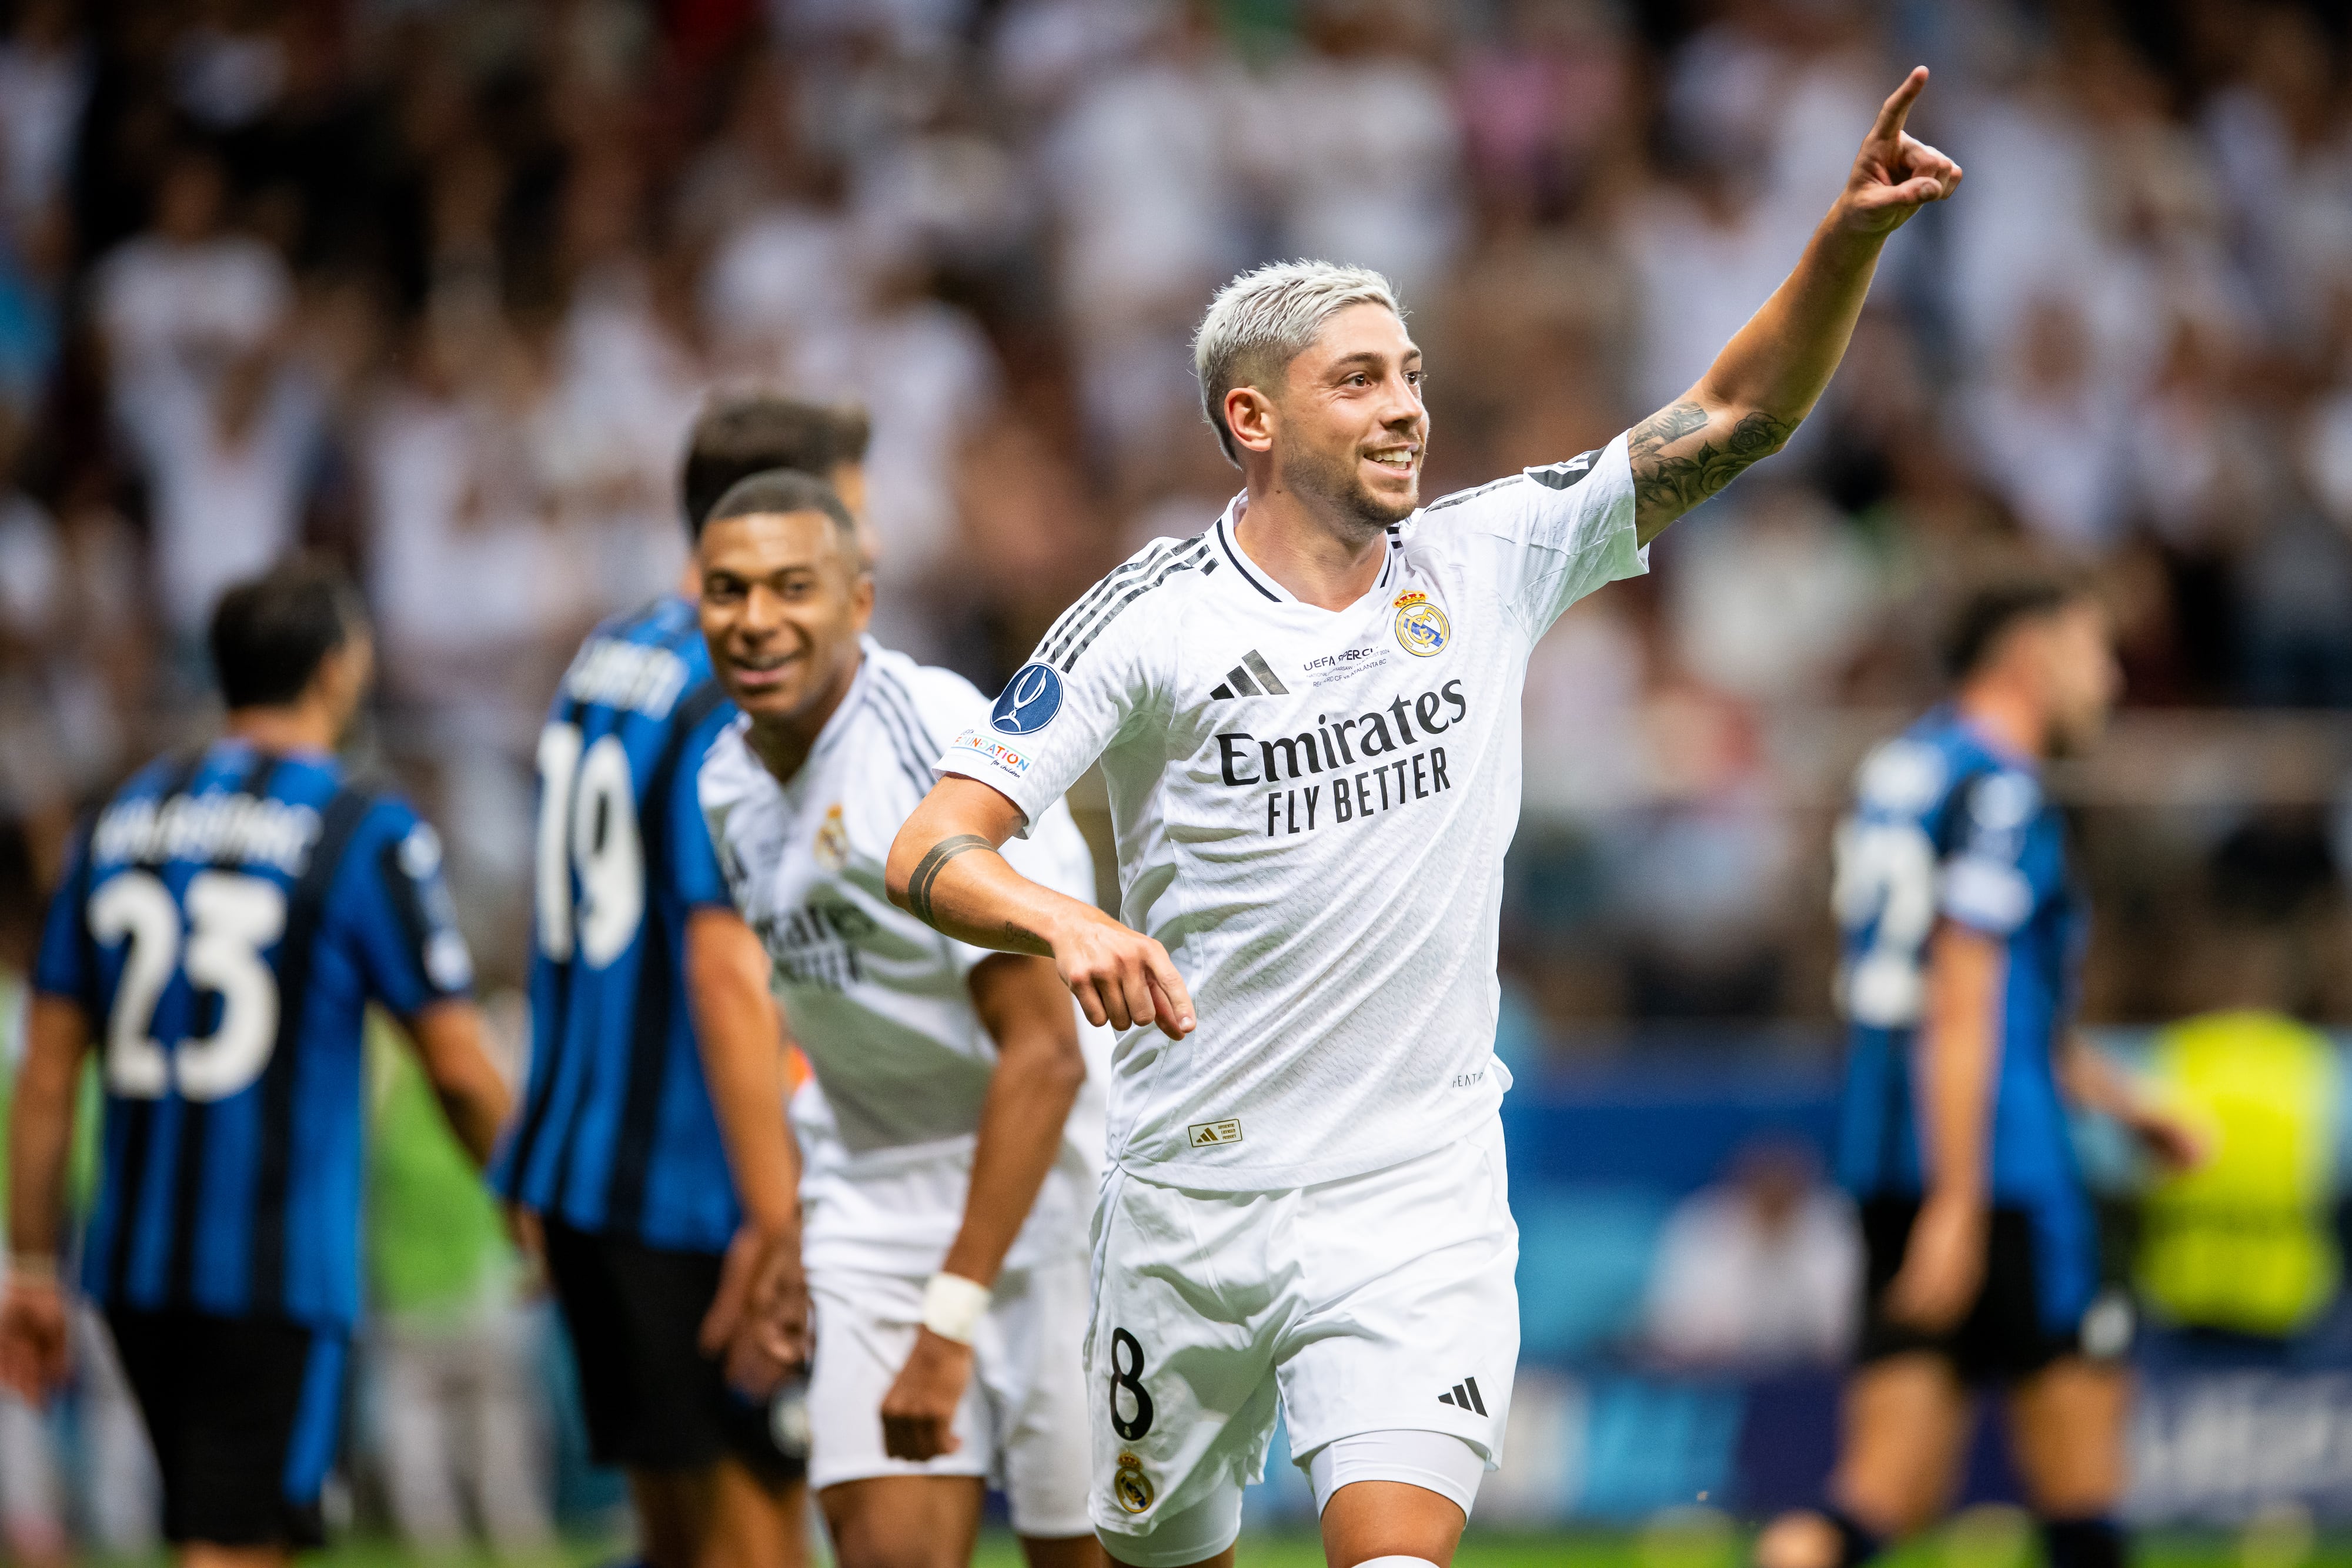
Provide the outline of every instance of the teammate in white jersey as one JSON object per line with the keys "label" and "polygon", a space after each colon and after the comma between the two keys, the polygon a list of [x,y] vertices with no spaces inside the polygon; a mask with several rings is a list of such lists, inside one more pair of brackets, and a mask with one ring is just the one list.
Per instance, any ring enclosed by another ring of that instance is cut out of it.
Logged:
{"label": "teammate in white jersey", "polygon": [[[734,903],[767,947],[778,996],[815,1077],[793,1103],[804,1158],[802,1247],[814,1316],[809,1478],[847,1568],[963,1564],[975,1543],[986,1480],[1002,1483],[1033,1568],[1076,1568],[1099,1561],[1087,1511],[1087,1426],[1081,1347],[1088,1306],[1087,1239],[1103,1142],[1100,1083],[1109,1031],[1085,1024],[1048,961],[986,951],[943,936],[890,904],[882,868],[897,831],[929,789],[940,737],[987,720],[988,701],[958,674],[926,667],[863,636],[874,595],[846,510],[821,482],[781,470],[742,481],[718,503],[698,545],[702,625],[717,675],[742,714],[711,746],[698,777],[699,798]],[[1092,858],[1066,808],[1045,810],[1015,860],[1027,878],[1081,902],[1094,898]]]}
{"label": "teammate in white jersey", "polygon": [[[1844,349],[1886,234],[1958,184],[1958,167],[1901,129],[1927,74],[1916,70],[1886,102],[1840,196],[1793,272],[1685,397],[1598,451],[1419,507],[1427,423],[1419,354],[1385,281],[1363,270],[1302,262],[1243,276],[1217,296],[1195,341],[1206,413],[1247,487],[1202,536],[1150,547],[1072,607],[980,724],[950,741],[933,792],[902,831],[888,865],[892,894],[940,930],[972,942],[1051,956],[1088,1013],[1122,1030],[1110,1081],[1108,1173],[1095,1228],[1093,1518],[1112,1558],[1142,1568],[1231,1560],[1244,1483],[1258,1476],[1278,1400],[1316,1493],[1333,1565],[1450,1561],[1483,1470],[1499,1459],[1517,1353],[1516,1231],[1506,1206],[1496,1104],[1508,1079],[1492,1054],[1501,862],[1519,810],[1520,685],[1533,643],[1579,595],[1645,568],[1644,547],[1665,525],[1780,446],[1821,393]],[[994,849],[1027,828],[1099,758],[1117,828],[1124,924],[1025,880]]]}

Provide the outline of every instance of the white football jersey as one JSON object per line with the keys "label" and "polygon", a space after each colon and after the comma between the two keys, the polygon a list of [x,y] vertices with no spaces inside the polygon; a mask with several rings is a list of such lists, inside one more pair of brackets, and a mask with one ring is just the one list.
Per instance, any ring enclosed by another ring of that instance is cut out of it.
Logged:
{"label": "white football jersey", "polygon": [[1248,558],[1234,536],[1245,495],[1204,535],[1154,543],[1106,578],[1061,618],[982,721],[956,732],[937,768],[989,782],[1041,826],[1070,783],[1099,758],[1112,803],[1126,923],[1162,942],[1192,992],[1198,1029],[1180,1042],[1150,1029],[1127,1031],[1113,1055],[1108,1151],[1122,1166],[1170,1185],[1214,1191],[1275,1190],[1345,1178],[1453,1143],[1494,1113],[1508,1080],[1492,1053],[1498,996],[1496,959],[1503,858],[1520,811],[1520,692],[1531,647],[1570,603],[1605,582],[1645,571],[1624,437],[1605,448],[1437,500],[1394,527],[1378,584],[1354,605],[1335,612],[1299,602]]}
{"label": "white football jersey", "polygon": [[[997,1055],[966,987],[972,967],[993,954],[947,938],[889,903],[883,875],[892,840],[929,787],[939,738],[986,719],[988,701],[961,676],[919,664],[866,638],[856,679],[794,779],[779,783],[749,747],[746,717],[719,735],[700,768],[699,800],[735,904],[770,953],[774,989],[822,1093],[796,1096],[793,1119],[803,1144],[805,1243],[809,1263],[916,1273],[933,1270],[961,1225],[975,1137]],[[1065,1145],[1007,1264],[1083,1250],[1103,1148],[1102,1097],[1110,1039],[1077,1018],[1089,1078],[1065,1131]],[[1092,856],[1066,808],[1055,807],[1013,857],[1023,875],[1082,900],[1095,899]]]}

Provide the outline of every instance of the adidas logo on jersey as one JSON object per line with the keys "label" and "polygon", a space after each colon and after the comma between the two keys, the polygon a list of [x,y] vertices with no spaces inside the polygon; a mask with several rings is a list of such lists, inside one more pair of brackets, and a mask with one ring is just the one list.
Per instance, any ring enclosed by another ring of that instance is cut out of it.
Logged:
{"label": "adidas logo on jersey", "polygon": [[1226,1119],[1208,1124],[1192,1124],[1187,1128],[1189,1144],[1194,1148],[1234,1144],[1244,1141],[1238,1119]]}
{"label": "adidas logo on jersey", "polygon": [[1480,1396],[1475,1377],[1469,1377],[1455,1385],[1450,1391],[1440,1393],[1438,1402],[1479,1414],[1482,1417],[1488,1414]]}
{"label": "adidas logo on jersey", "polygon": [[1229,700],[1241,696],[1274,695],[1288,695],[1288,689],[1275,674],[1268,664],[1256,650],[1253,649],[1244,655],[1242,664],[1228,672],[1227,680],[1213,689],[1210,695],[1213,699]]}

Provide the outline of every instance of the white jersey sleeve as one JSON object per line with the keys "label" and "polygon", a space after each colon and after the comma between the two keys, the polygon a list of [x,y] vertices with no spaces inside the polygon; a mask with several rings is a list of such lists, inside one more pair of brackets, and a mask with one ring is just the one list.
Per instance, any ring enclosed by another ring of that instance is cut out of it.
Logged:
{"label": "white jersey sleeve", "polygon": [[[1064,785],[1034,805],[1014,796],[1026,819],[1018,837],[1003,847],[1002,853],[1015,872],[1027,880],[1087,903],[1097,901],[1092,856],[1079,828],[1059,799]],[[952,758],[962,737],[987,729],[990,716],[988,700],[962,676],[943,669],[913,665],[905,680],[921,716],[924,734],[956,736],[947,751]],[[996,953],[944,937],[959,977],[968,975],[976,965]],[[962,771],[940,764],[940,771]],[[988,779],[1009,795],[1013,792]]]}
{"label": "white jersey sleeve", "polygon": [[1504,587],[1529,643],[1540,638],[1569,605],[1610,581],[1647,571],[1647,548],[1638,543],[1628,437],[1622,434],[1606,446],[1560,463],[1525,469],[1523,473],[1433,502],[1422,514],[1426,528],[1463,527],[1493,535],[1507,546]]}
{"label": "white jersey sleeve", "polygon": [[1153,638],[1154,599],[1173,578],[1198,569],[1209,548],[1204,539],[1158,540],[1102,580],[1056,621],[1027,664],[1012,677],[984,719],[956,731],[934,770],[975,779],[1002,791],[1024,813],[1020,836],[1027,838],[1045,812],[1105,751],[1166,710],[1165,638]]}

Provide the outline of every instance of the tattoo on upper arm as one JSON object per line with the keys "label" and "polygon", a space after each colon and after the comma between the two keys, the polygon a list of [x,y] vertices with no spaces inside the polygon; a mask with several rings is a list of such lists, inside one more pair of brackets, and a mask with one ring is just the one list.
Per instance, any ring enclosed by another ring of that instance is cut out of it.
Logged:
{"label": "tattoo on upper arm", "polygon": [[1664,449],[1707,427],[1710,418],[1698,402],[1685,400],[1668,406],[1635,426],[1628,434],[1629,451],[1638,506],[1675,517],[1689,510],[1724,488],[1748,466],[1780,449],[1796,425],[1760,412],[1748,412],[1731,428],[1721,447],[1703,439],[1694,452],[1667,456]]}
{"label": "tattoo on upper arm", "polygon": [[950,836],[935,844],[919,863],[908,882],[908,903],[909,910],[917,918],[936,928],[931,898],[931,890],[942,870],[950,861],[972,850],[992,850],[995,847],[985,837],[969,833]]}
{"label": "tattoo on upper arm", "polygon": [[1700,403],[1686,400],[1666,406],[1635,426],[1629,434],[1630,454],[1636,465],[1654,457],[1661,448],[1706,427],[1708,417]]}

